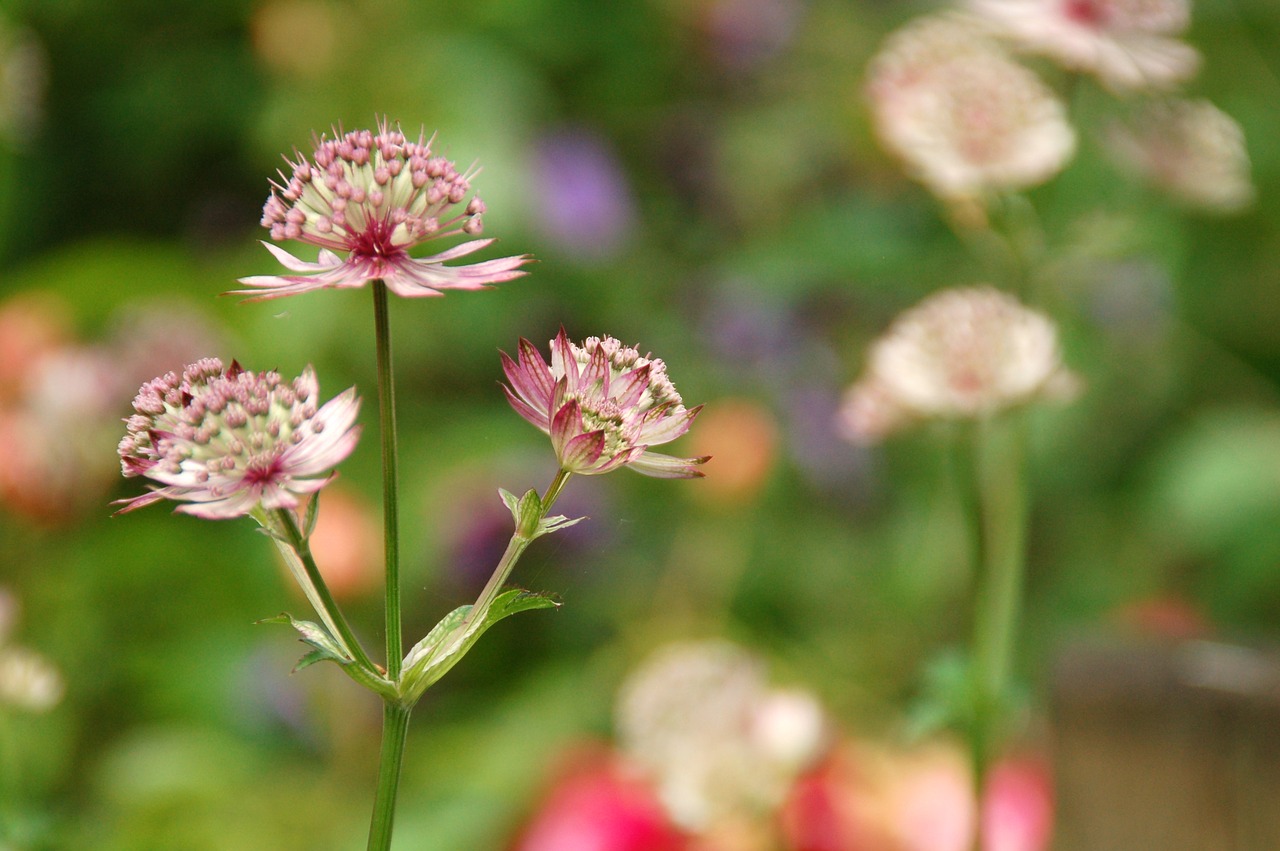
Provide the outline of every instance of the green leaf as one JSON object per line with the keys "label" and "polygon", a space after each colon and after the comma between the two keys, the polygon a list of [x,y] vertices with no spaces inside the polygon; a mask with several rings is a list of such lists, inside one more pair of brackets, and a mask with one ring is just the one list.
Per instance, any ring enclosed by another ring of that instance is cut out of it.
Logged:
{"label": "green leaf", "polygon": [[460,607],[449,613],[420,641],[407,654],[404,661],[403,691],[409,701],[416,701],[421,694],[460,661],[486,630],[507,617],[524,611],[559,607],[560,601],[555,596],[513,589],[504,592],[494,599],[487,611],[474,618],[468,618],[473,607],[469,605]]}
{"label": "green leaf", "polygon": [[516,535],[530,541],[549,533],[574,525],[585,518],[581,517],[570,519],[563,515],[544,517],[545,509],[536,491],[531,489],[525,493],[523,497],[517,498],[512,493],[500,488],[499,493],[504,503],[512,514],[516,529]]}
{"label": "green leaf", "polygon": [[341,646],[327,630],[314,622],[297,620],[287,613],[282,613],[277,616],[256,621],[260,624],[271,624],[278,623],[291,625],[298,633],[302,642],[311,646],[314,650],[305,655],[293,670],[297,671],[319,661],[332,660],[343,666],[353,663],[353,659],[342,650]]}
{"label": "green leaf", "polygon": [[324,651],[318,649],[314,649],[303,655],[291,671],[291,673],[296,673],[307,667],[318,662],[324,661],[330,658]]}
{"label": "green leaf", "polygon": [[314,532],[318,517],[320,496],[320,492],[316,491],[312,496],[307,506],[303,524],[303,535],[304,539],[309,540]]}

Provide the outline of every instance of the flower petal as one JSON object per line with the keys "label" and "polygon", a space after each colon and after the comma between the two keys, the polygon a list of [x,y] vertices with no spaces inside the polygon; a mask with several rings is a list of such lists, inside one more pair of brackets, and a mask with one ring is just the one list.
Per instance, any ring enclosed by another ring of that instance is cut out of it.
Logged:
{"label": "flower petal", "polygon": [[589,474],[593,472],[592,468],[599,459],[603,451],[605,443],[605,438],[603,430],[599,430],[578,435],[567,442],[559,455],[561,466],[565,471]]}
{"label": "flower petal", "polygon": [[646,451],[630,463],[630,468],[645,475],[660,478],[691,478],[704,477],[705,473],[696,468],[709,460],[711,456],[704,456],[697,458],[682,458]]}

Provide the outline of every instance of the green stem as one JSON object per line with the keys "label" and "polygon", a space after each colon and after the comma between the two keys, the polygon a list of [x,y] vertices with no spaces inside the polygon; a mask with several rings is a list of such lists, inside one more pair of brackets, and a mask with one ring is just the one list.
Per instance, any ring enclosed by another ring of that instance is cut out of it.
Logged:
{"label": "green stem", "polygon": [[305,593],[330,631],[335,634],[353,660],[357,670],[348,665],[343,666],[347,673],[359,682],[384,695],[394,695],[394,690],[364,649],[328,588],[311,552],[309,542],[300,528],[293,512],[287,509],[276,509],[274,516],[287,539],[287,547],[281,547],[285,557],[294,556],[304,575],[298,577]]}
{"label": "green stem", "polygon": [[411,711],[411,707],[389,701],[384,704],[382,741],[380,755],[380,765],[367,847],[368,851],[386,851],[390,848],[399,783]]}
{"label": "green stem", "polygon": [[394,682],[400,679],[402,659],[401,610],[399,572],[397,437],[391,339],[387,287],[381,279],[372,282],[375,318],[377,369],[382,454],[385,574],[385,615],[387,675]]}
{"label": "green stem", "polygon": [[359,663],[370,669],[376,668],[352,630],[328,588],[311,552],[309,542],[303,534],[292,511],[282,508],[275,511],[275,515],[289,540],[290,545],[299,558],[311,586],[315,592],[325,619],[337,633],[354,659]]}
{"label": "green stem", "polygon": [[[461,634],[465,634],[465,628],[474,618],[487,611],[521,556],[532,540],[524,537],[517,530],[510,540],[497,566],[464,620]],[[558,472],[541,500],[542,515],[539,519],[544,518],[549,511],[572,474],[562,469]]]}
{"label": "green stem", "polygon": [[560,469],[545,493],[541,498],[544,518],[550,510],[570,478],[572,474],[566,470]]}
{"label": "green stem", "polygon": [[974,712],[971,743],[975,791],[979,801],[994,755],[1005,708],[1020,613],[1025,561],[1025,539],[1027,508],[1025,477],[1025,428],[1019,415],[1013,413],[1002,421],[988,420],[980,423],[974,439],[978,442],[974,472],[981,501],[980,532],[982,543],[982,583],[976,603],[972,681]]}

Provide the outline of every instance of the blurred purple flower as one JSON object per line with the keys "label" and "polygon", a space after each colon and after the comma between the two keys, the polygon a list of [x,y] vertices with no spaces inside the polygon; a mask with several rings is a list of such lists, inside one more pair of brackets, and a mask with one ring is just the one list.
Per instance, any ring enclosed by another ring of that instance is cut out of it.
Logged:
{"label": "blurred purple flower", "polygon": [[782,51],[792,39],[801,10],[799,0],[714,0],[704,9],[702,25],[710,43],[710,48],[717,61],[730,70],[739,71],[749,70]]}
{"label": "blurred purple flower", "polygon": [[633,227],[635,216],[630,189],[621,167],[604,139],[588,129],[567,128],[550,132],[537,143],[534,158],[534,196],[539,204],[536,219],[545,237],[579,260],[590,261],[608,258],[620,249]]}

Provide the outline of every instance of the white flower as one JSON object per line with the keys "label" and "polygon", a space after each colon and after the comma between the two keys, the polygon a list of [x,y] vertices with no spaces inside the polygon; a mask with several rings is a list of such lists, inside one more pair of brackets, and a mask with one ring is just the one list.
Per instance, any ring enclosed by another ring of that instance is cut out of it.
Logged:
{"label": "white flower", "polygon": [[1199,55],[1192,47],[1175,38],[1186,30],[1190,17],[1189,0],[970,0],[970,8],[990,21],[995,28],[1025,50],[1049,56],[1067,68],[1096,75],[1105,86],[1120,93],[1148,89],[1165,89],[1194,75],[1199,65]]}
{"label": "white flower", "polygon": [[1050,179],[1063,168],[1075,151],[1075,133],[1067,122],[1063,105],[1035,74],[1006,55],[971,19],[947,14],[919,19],[891,36],[871,64],[868,90],[877,131],[884,145],[904,161],[910,173],[943,199],[967,199],[997,190],[1028,188]]}
{"label": "white flower", "polygon": [[1107,137],[1108,146],[1117,162],[1185,204],[1215,212],[1228,213],[1242,210],[1254,200],[1255,192],[1250,177],[1250,163],[1242,129],[1233,119],[1206,100],[1167,99],[1148,103],[1138,110],[1130,122],[1112,127]]}
{"label": "white flower", "polygon": [[826,719],[815,698],[800,692],[769,689],[760,661],[744,650],[723,640],[677,644],[660,651],[630,676],[620,691],[617,709],[618,734],[623,751],[650,776],[669,815],[678,825],[691,830],[705,829],[722,820],[771,812],[781,801],[792,781],[819,756],[826,742]]}
{"label": "white flower", "polygon": [[1079,380],[1062,365],[1056,329],[1049,318],[1020,304],[1015,298],[989,287],[947,290],[934,294],[901,315],[871,349],[865,373],[850,390],[840,414],[843,434],[856,442],[872,442],[912,420],[922,418],[975,418],[1039,398],[1066,399],[1077,391]]}

